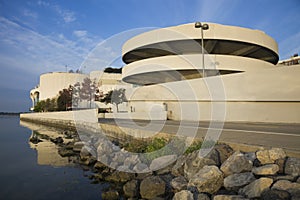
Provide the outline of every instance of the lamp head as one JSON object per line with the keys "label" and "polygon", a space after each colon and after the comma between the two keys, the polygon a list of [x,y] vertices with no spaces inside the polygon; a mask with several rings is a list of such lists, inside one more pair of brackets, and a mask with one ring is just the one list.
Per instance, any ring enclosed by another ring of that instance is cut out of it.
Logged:
{"label": "lamp head", "polygon": [[201,22],[195,22],[195,28],[201,28],[202,26]]}
{"label": "lamp head", "polygon": [[207,24],[203,24],[202,27],[203,30],[208,30],[209,29],[209,25]]}

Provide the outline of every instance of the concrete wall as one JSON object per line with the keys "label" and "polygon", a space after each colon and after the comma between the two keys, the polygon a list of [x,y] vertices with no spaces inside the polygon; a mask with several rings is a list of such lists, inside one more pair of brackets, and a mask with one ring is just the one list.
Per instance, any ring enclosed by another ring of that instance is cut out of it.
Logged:
{"label": "concrete wall", "polygon": [[21,119],[25,119],[36,120],[42,119],[47,121],[48,120],[55,120],[60,121],[58,120],[73,121],[84,122],[97,123],[98,121],[98,116],[97,109],[90,109],[86,110],[70,111],[54,112],[34,113],[29,113],[21,114],[20,117]]}
{"label": "concrete wall", "polygon": [[135,90],[129,101],[132,106],[144,108],[143,102],[149,101],[150,102],[163,103],[167,104],[168,118],[175,120],[209,120],[213,119],[218,120],[211,116],[212,105],[216,105],[215,111],[218,112],[225,108],[225,121],[232,121],[269,122],[296,123],[300,123],[300,80],[298,76],[300,73],[300,67],[296,65],[287,67],[276,67],[269,69],[265,69],[255,72],[254,71],[206,78],[204,79],[196,79],[185,81],[180,81],[157,85],[140,87]]}
{"label": "concrete wall", "polygon": [[55,72],[51,73],[49,73],[41,75],[40,78],[40,83],[39,87],[40,95],[40,100],[43,100],[48,98],[52,98],[58,95],[58,92],[63,89],[69,87],[69,85],[73,85],[78,82],[83,82],[84,79],[88,77],[88,75],[75,73]]}

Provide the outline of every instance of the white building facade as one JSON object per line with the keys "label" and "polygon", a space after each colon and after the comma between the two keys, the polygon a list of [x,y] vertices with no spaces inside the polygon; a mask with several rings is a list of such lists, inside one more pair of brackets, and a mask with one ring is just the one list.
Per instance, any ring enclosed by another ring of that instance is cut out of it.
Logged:
{"label": "white building facade", "polygon": [[[193,23],[150,31],[136,36],[126,42],[123,46],[122,52],[123,60],[126,64],[122,73],[122,80],[128,83],[140,85],[133,92],[129,98],[129,106],[132,112],[150,112],[154,109],[166,111],[166,118],[171,120],[212,121],[282,122],[287,123],[300,123],[300,78],[300,69],[299,65],[280,67],[276,65],[279,59],[277,43],[269,36],[261,31],[239,27],[208,23],[208,29],[203,31],[203,36],[201,30]],[[205,52],[201,47],[202,36]]]}

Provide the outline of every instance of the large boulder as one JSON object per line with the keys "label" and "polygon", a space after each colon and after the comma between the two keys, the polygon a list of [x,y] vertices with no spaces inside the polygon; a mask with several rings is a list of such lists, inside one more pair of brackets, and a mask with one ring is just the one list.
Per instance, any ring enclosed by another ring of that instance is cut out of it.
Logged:
{"label": "large boulder", "polygon": [[154,198],[164,194],[165,192],[166,185],[164,181],[158,176],[151,176],[147,177],[141,182],[140,187],[140,193],[142,198],[149,199],[154,199]]}
{"label": "large boulder", "polygon": [[137,173],[145,173],[150,171],[150,170],[146,164],[140,162],[138,163],[133,167],[133,171]]}
{"label": "large boulder", "polygon": [[248,199],[240,195],[218,195],[214,196],[213,200],[248,200]]}
{"label": "large boulder", "polygon": [[280,180],[276,182],[272,187],[272,189],[274,189],[288,191],[292,196],[296,194],[299,195],[300,193],[300,184],[295,182],[293,182],[286,180]]}
{"label": "large boulder", "polygon": [[105,180],[109,182],[120,183],[124,183],[128,181],[133,179],[134,178],[134,174],[130,173],[123,172],[121,171],[117,171],[117,170],[113,172],[109,175],[105,177]]}
{"label": "large boulder", "polygon": [[215,166],[205,166],[197,172],[189,181],[188,186],[193,186],[197,188],[199,192],[204,192],[212,194],[215,193],[222,187],[223,183],[223,173]]}
{"label": "large boulder", "polygon": [[102,199],[107,200],[118,200],[119,198],[119,194],[118,192],[114,190],[109,190],[111,191],[103,192],[102,195],[101,193]]}
{"label": "large boulder", "polygon": [[256,175],[275,175],[279,170],[279,166],[276,164],[266,164],[268,165],[264,165],[259,167],[254,167],[252,170],[252,172]]}
{"label": "large boulder", "polygon": [[224,187],[228,190],[237,190],[244,186],[249,184],[250,183],[255,180],[255,179],[254,175],[250,172],[246,172],[244,173],[234,174],[227,176],[224,180]]}
{"label": "large boulder", "polygon": [[196,196],[195,200],[210,200],[210,198],[207,194],[203,193],[200,193]]}
{"label": "large boulder", "polygon": [[[136,164],[140,163],[140,160],[138,155],[136,154],[132,154],[134,155],[131,155],[125,158],[124,161],[124,165],[128,167],[129,168],[133,168]],[[136,172],[140,172],[142,171],[138,171]]]}
{"label": "large boulder", "polygon": [[191,153],[188,157],[185,163],[184,168],[184,176],[189,180],[205,166],[208,165],[216,165],[217,163],[213,160],[208,158],[202,157],[199,156],[199,151],[194,151],[196,152]]}
{"label": "large boulder", "polygon": [[173,179],[172,180],[170,183],[171,187],[175,190],[173,191],[180,191],[186,189],[187,187],[188,182],[187,181],[183,176],[178,176],[180,177],[177,177]]}
{"label": "large boulder", "polygon": [[174,198],[173,196],[173,200],[194,200],[193,195],[190,191],[186,190],[182,190],[182,191],[175,193]]}
{"label": "large boulder", "polygon": [[184,174],[184,165],[187,159],[187,156],[183,155],[181,156],[180,156],[177,160],[175,164],[172,168],[171,173],[175,176],[183,176]]}
{"label": "large boulder", "polygon": [[233,154],[222,164],[220,168],[223,172],[225,177],[235,173],[239,173],[244,172],[251,171],[253,163],[250,160],[246,159],[245,155],[242,153],[238,151]]}
{"label": "large boulder", "polygon": [[258,160],[259,160],[261,164],[273,164],[277,159],[281,159],[286,157],[286,155],[282,148],[273,148],[269,150],[260,150],[256,152],[256,156]]}
{"label": "large boulder", "polygon": [[273,190],[270,189],[266,189],[268,190],[263,191],[260,198],[263,200],[290,200],[291,197],[290,196],[289,192],[281,190],[273,189],[275,190],[271,189]]}
{"label": "large boulder", "polygon": [[150,170],[154,171],[159,170],[166,167],[167,166],[176,161],[177,157],[177,155],[166,155],[164,156],[163,156],[153,159],[149,167],[150,169]]}
{"label": "large boulder", "polygon": [[243,195],[249,198],[256,198],[260,197],[262,192],[267,189],[269,189],[272,183],[273,183],[273,179],[269,178],[261,178],[254,181],[248,185],[243,188],[242,187],[239,191],[239,194]]}
{"label": "large boulder", "polygon": [[284,168],[285,174],[286,174],[294,176],[299,176],[300,174],[300,159],[298,158],[288,158],[286,161],[285,166],[285,170]]}
{"label": "large boulder", "polygon": [[137,196],[138,186],[138,181],[136,180],[132,180],[128,182],[123,186],[124,195],[127,197],[135,197]]}
{"label": "large boulder", "polygon": [[213,147],[217,150],[215,151],[218,151],[221,164],[231,156],[234,152],[234,151],[229,145],[225,144],[218,144]]}

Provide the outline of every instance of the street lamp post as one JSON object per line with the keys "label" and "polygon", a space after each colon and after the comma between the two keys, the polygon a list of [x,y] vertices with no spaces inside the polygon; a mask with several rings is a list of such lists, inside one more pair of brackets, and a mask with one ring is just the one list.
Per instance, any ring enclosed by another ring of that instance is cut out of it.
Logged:
{"label": "street lamp post", "polygon": [[209,25],[207,24],[201,24],[201,22],[195,22],[195,28],[200,28],[201,30],[201,42],[202,52],[201,50],[202,54],[202,71],[203,75],[201,76],[205,77],[205,72],[204,57],[204,45],[203,34],[203,30],[207,30],[209,29]]}

